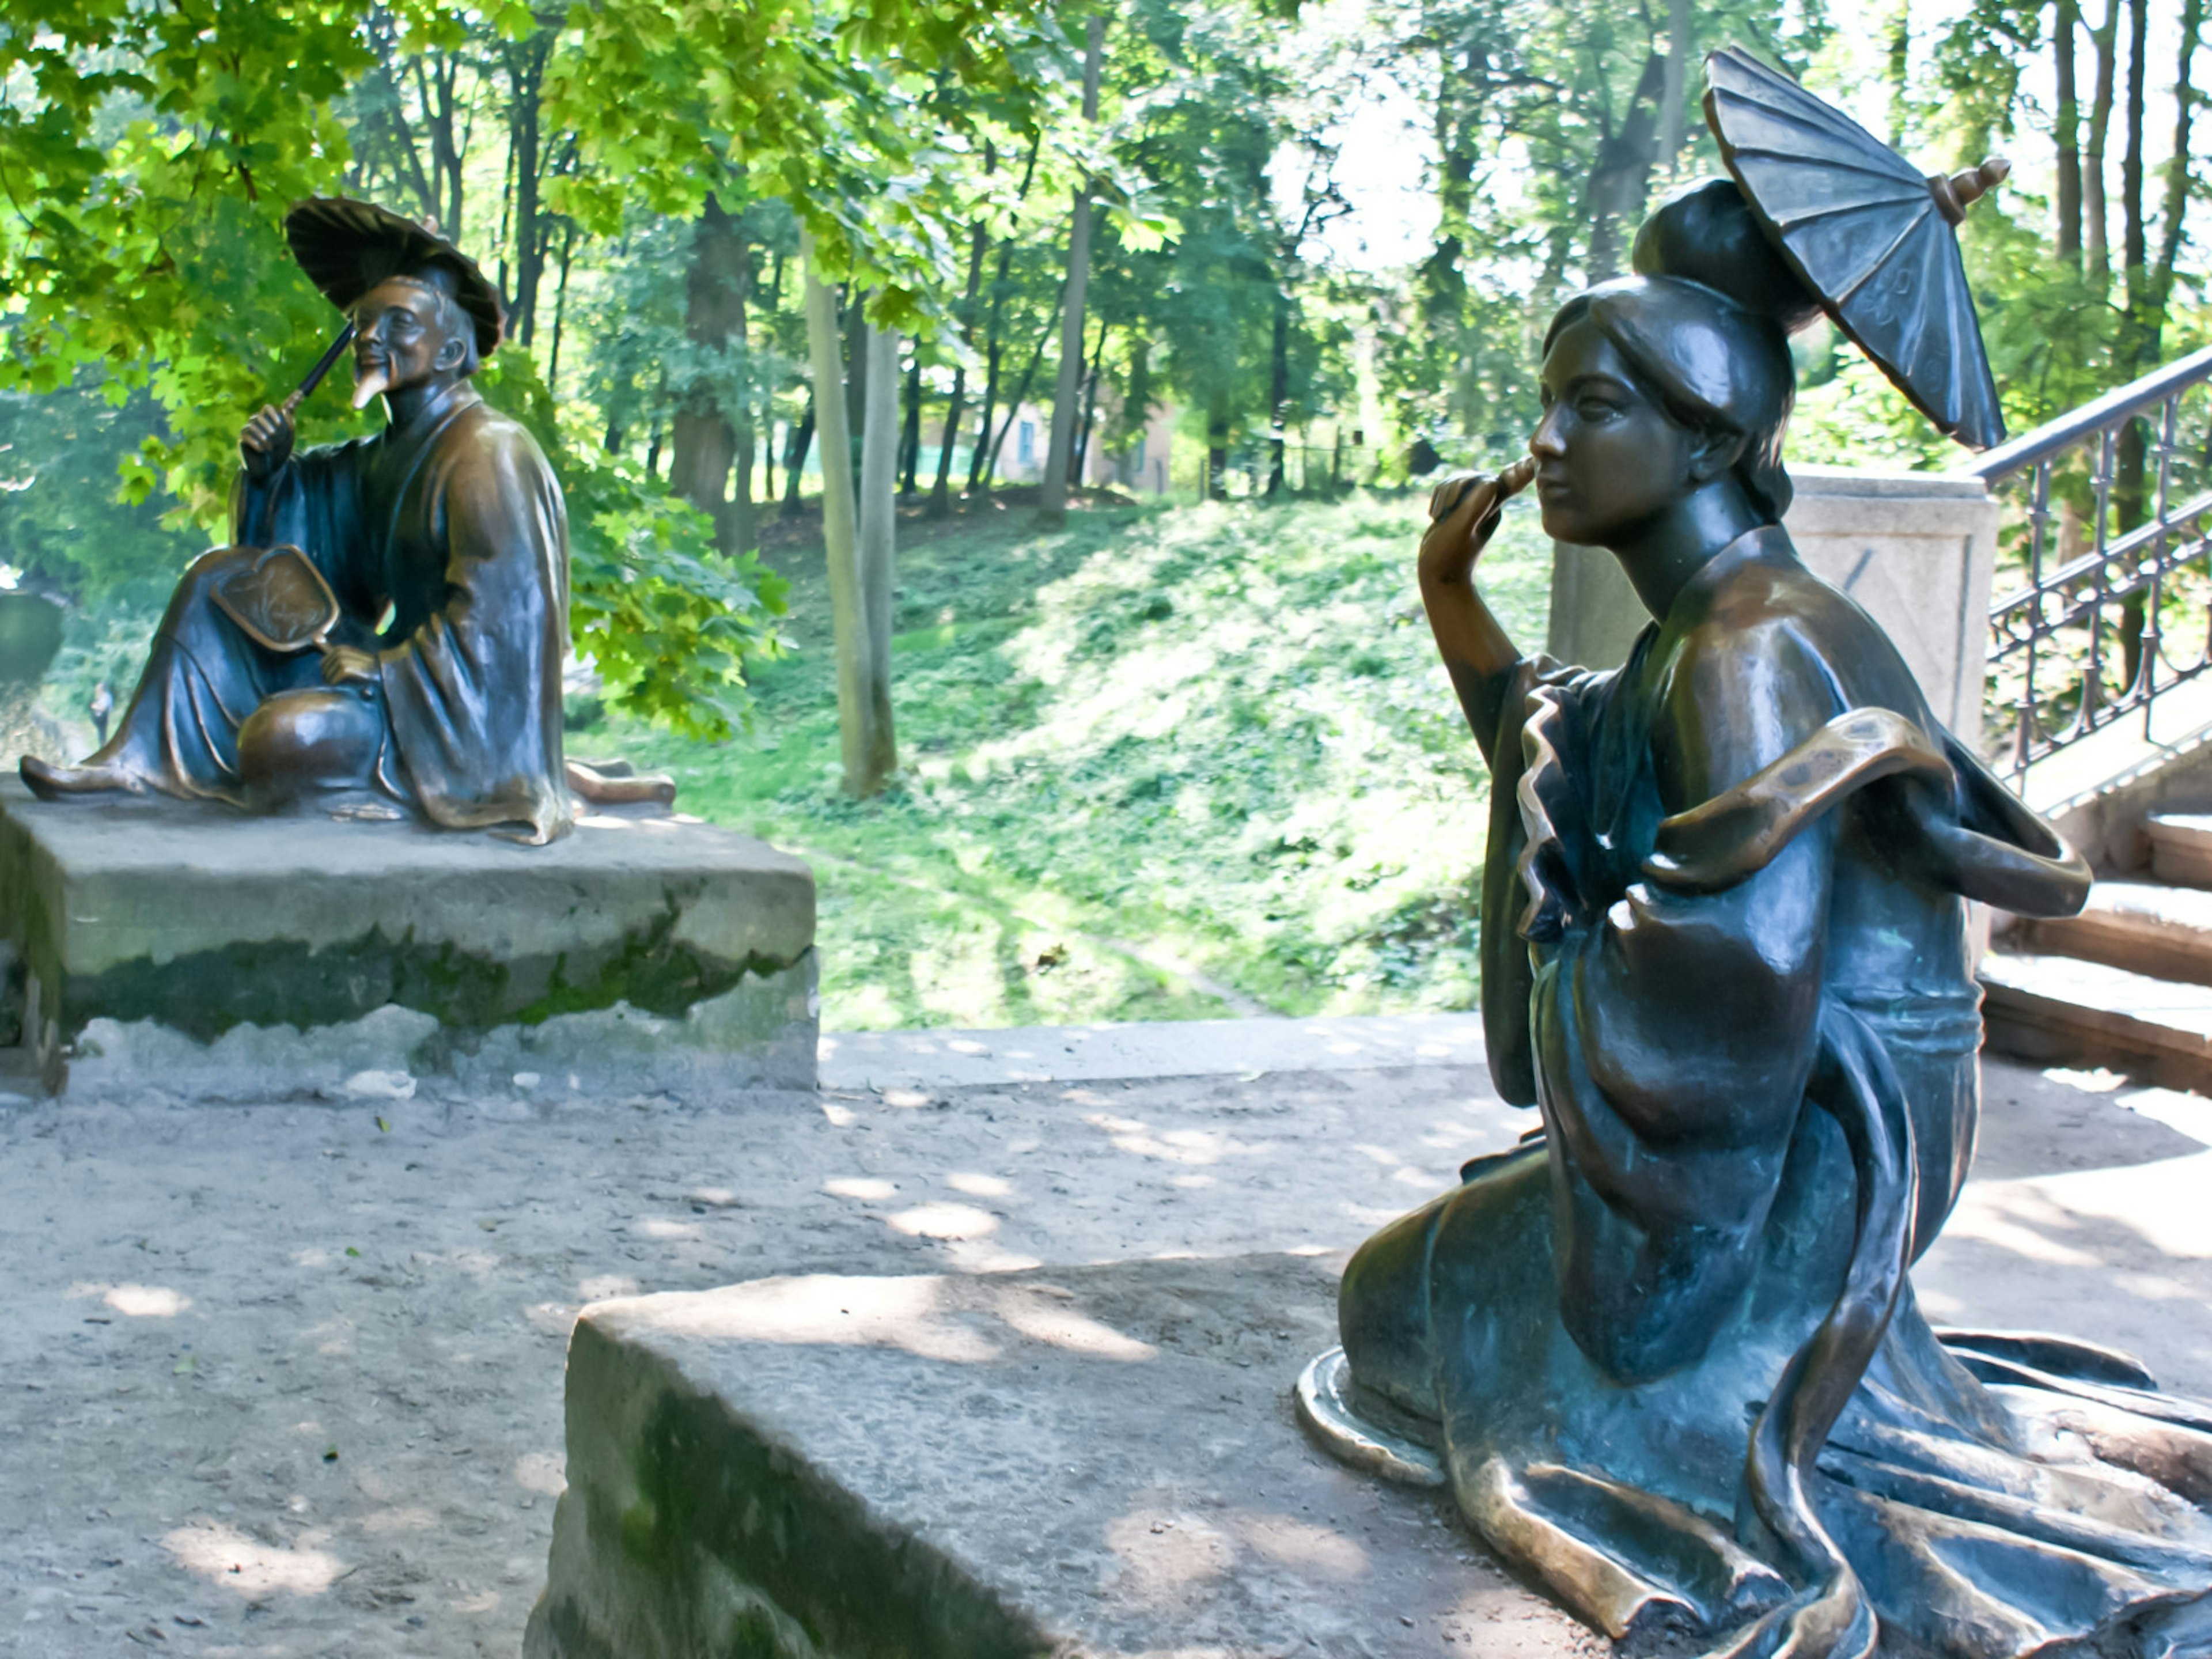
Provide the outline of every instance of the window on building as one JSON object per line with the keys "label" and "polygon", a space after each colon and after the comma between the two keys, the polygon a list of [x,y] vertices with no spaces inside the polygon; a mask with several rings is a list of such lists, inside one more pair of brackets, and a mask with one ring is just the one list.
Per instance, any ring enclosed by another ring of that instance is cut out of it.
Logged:
{"label": "window on building", "polygon": [[1029,419],[1018,422],[1017,459],[1018,464],[1026,465],[1033,463],[1035,459],[1036,423]]}

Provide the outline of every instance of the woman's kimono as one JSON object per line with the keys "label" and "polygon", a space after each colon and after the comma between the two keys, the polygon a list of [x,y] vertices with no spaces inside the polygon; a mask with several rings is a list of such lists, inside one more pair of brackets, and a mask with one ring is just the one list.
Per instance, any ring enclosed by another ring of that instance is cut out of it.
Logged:
{"label": "woman's kimono", "polygon": [[2212,1643],[2212,1411],[2166,1396],[2126,1357],[2059,1339],[1932,1333],[1905,1275],[1942,1225],[1967,1174],[1978,1110],[1979,1018],[1964,901],[2049,915],[2080,908],[2088,871],[1936,724],[1895,648],[1854,603],[1803,569],[1778,527],[1742,538],[1709,562],[1613,674],[1523,664],[1501,718],[1484,900],[1484,1008],[1494,1077],[1507,1099],[1540,1107],[1543,1126],[1517,1151],[1468,1164],[1462,1186],[1370,1240],[1347,1269],[1341,1300],[1347,1414],[1431,1443],[1465,1511],[1490,1543],[1591,1623],[1618,1637],[1666,1625],[1716,1638],[1754,1625],[1760,1651],[1792,1620],[1803,1651],[1856,1653],[1873,1639],[1981,1659],[2085,1637],[2147,1656]]}

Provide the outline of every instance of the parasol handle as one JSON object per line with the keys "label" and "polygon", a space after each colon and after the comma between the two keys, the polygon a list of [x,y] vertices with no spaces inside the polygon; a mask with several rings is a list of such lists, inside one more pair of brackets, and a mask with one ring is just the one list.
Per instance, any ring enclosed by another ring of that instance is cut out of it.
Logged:
{"label": "parasol handle", "polygon": [[[297,387],[285,397],[279,407],[288,419],[293,416],[306,397],[310,396],[353,342],[356,333],[356,325],[349,320]],[[276,495],[272,487],[258,514],[252,544],[264,544],[272,531]]]}
{"label": "parasol handle", "polygon": [[298,387],[286,397],[280,407],[288,416],[294,413],[306,397],[311,395],[352,343],[356,332],[356,324],[349,321],[311,369]]}
{"label": "parasol handle", "polygon": [[1928,179],[1929,188],[1945,219],[1954,227],[1963,222],[1967,208],[2005,179],[2011,170],[2011,164],[2006,157],[1992,155],[1975,168],[1963,170],[1948,176],[1930,175]]}

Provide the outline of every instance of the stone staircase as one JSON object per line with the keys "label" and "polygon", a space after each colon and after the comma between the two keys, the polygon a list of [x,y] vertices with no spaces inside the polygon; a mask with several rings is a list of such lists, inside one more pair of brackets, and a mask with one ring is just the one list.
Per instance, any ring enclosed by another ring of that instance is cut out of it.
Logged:
{"label": "stone staircase", "polygon": [[2142,821],[2148,868],[2126,878],[2099,879],[2081,915],[2064,921],[2013,921],[1984,958],[1981,972],[1989,1046],[2002,1052],[2051,1062],[2105,1066],[2164,1086],[2212,1092],[2212,815],[2154,813]]}

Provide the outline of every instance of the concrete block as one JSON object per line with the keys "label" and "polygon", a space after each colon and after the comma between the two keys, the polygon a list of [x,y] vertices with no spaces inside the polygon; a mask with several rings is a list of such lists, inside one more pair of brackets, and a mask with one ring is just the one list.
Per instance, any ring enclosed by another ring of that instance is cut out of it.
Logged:
{"label": "concrete block", "polygon": [[337,1088],[360,1073],[428,1074],[535,1095],[613,1085],[632,1091],[812,1085],[816,1030],[813,880],[805,864],[763,843],[692,821],[593,817],[547,848],[397,823],[336,822],[320,816],[264,819],[168,801],[39,803],[12,780],[0,785],[0,936],[8,945],[6,1023],[27,1065],[52,1091],[153,1087],[189,1097],[254,1099]]}
{"label": "concrete block", "polygon": [[1336,1340],[1334,1264],[1310,1257],[1260,1255],[1205,1261],[1152,1261],[975,1277],[793,1278],[602,1304],[585,1310],[571,1338],[567,1382],[568,1488],[556,1510],[547,1589],[530,1622],[528,1659],[691,1659],[711,1653],[798,1659],[1291,1656],[1562,1656],[1588,1649],[1589,1633],[1490,1565],[1443,1496],[1383,1485],[1340,1466],[1310,1444],[1295,1422],[1291,1392],[1302,1365]]}

